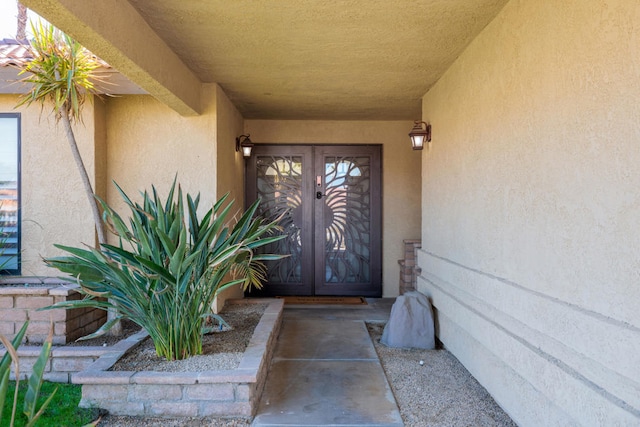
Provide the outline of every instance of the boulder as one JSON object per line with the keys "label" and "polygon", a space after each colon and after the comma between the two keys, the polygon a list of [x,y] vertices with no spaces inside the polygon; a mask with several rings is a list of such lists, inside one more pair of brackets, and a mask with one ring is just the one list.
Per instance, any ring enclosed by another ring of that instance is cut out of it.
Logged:
{"label": "boulder", "polygon": [[435,331],[434,326],[433,311],[430,303],[426,296],[418,292],[408,292],[396,298],[391,310],[390,318],[384,329],[380,342],[388,347],[405,348],[435,349]]}

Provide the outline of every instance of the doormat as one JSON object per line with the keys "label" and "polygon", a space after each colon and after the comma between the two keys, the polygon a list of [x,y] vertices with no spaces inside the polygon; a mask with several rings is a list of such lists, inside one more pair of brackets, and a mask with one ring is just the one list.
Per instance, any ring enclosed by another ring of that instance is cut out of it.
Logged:
{"label": "doormat", "polygon": [[334,297],[312,296],[278,296],[277,298],[284,299],[286,304],[329,305],[367,305],[366,299],[363,297]]}

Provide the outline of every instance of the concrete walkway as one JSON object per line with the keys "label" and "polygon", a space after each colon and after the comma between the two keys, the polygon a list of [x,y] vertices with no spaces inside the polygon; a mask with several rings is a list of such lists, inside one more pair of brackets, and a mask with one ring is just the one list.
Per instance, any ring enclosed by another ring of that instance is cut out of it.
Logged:
{"label": "concrete walkway", "polygon": [[387,321],[393,300],[377,299],[364,306],[285,306],[282,328],[257,415],[251,425],[255,427],[278,426],[403,426],[397,405],[364,323],[365,320],[378,321]]}

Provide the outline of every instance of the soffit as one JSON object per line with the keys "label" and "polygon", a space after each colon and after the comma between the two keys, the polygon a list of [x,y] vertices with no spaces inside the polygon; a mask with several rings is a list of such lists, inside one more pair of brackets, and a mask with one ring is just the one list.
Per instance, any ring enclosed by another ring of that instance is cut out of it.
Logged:
{"label": "soffit", "polygon": [[149,26],[180,58],[202,82],[219,83],[246,119],[367,119],[382,120],[415,119],[421,116],[421,98],[440,77],[470,42],[496,15],[508,0],[353,0],[237,1],[219,0],[197,1],[153,0],[128,0]]}

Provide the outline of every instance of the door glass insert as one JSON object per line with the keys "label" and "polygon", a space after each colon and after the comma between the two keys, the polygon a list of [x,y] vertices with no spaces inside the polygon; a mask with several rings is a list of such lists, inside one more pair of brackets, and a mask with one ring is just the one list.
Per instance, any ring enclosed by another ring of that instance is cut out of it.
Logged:
{"label": "door glass insert", "polygon": [[346,158],[332,157],[325,157],[325,197],[324,214],[325,240],[325,282],[330,283],[364,283],[370,281],[370,267],[369,248],[371,240],[370,231],[371,220],[370,209],[370,168],[369,157],[350,157]]}
{"label": "door glass insert", "polygon": [[258,156],[257,161],[257,195],[262,200],[258,210],[258,214],[270,220],[274,220],[284,214],[279,224],[282,228],[282,233],[287,234],[287,238],[274,243],[265,248],[265,252],[269,253],[288,254],[291,256],[280,260],[268,262],[268,281],[278,283],[300,283],[302,279],[301,263],[302,249],[302,235],[301,231],[302,217],[302,157],[298,156],[287,157],[267,156]]}

